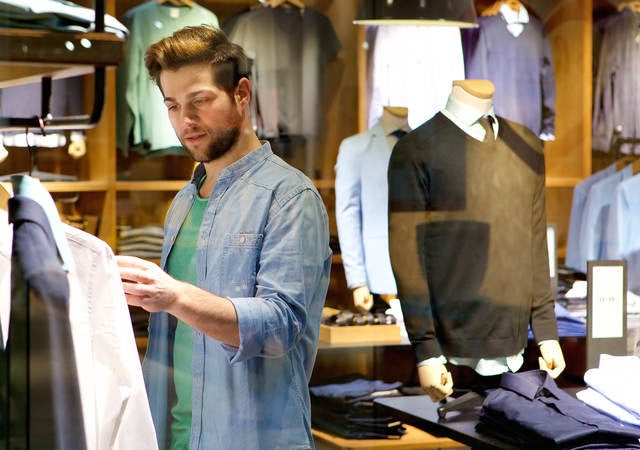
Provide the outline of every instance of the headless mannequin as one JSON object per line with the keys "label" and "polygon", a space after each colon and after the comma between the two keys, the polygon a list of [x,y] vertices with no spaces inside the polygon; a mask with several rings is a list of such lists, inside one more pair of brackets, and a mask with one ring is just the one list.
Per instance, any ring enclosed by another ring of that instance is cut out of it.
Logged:
{"label": "headless mannequin", "polygon": [[[409,130],[408,117],[408,108],[400,106],[384,106],[381,118],[384,129],[392,131],[400,129],[403,130]],[[356,287],[352,292],[353,300],[355,308],[362,312],[370,311],[373,306],[374,302],[372,293],[367,285]],[[395,293],[379,293],[380,297],[387,302],[396,296]],[[391,135],[387,135],[386,139],[391,149],[394,146],[397,138]]]}
{"label": "headless mannequin", "polygon": [[[495,88],[492,82],[488,80],[462,80],[453,82],[450,98],[479,111],[483,116],[490,112],[493,104],[492,100]],[[453,382],[452,375],[447,369],[441,358],[433,358],[425,364],[418,366],[418,375],[422,389],[427,393],[434,402],[440,401],[453,393]],[[558,340],[546,340],[539,344],[540,353],[539,362],[540,369],[545,370],[555,379],[565,368],[565,362]]]}
{"label": "headless mannequin", "polygon": [[516,0],[500,0],[502,1],[497,1],[493,4],[481,12],[481,15],[485,16],[490,15],[494,15],[498,14],[503,4],[505,4],[509,7],[515,12],[519,12],[520,8],[522,5],[520,1]]}
{"label": "headless mannequin", "polygon": [[7,203],[9,199],[11,196],[10,192],[6,189],[4,185],[0,184],[0,209],[7,211],[8,207]]}

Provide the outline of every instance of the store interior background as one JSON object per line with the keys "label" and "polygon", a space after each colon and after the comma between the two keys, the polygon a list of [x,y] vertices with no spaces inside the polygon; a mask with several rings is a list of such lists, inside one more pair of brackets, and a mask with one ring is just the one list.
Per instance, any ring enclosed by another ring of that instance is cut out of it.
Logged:
{"label": "store interior background", "polygon": [[[39,169],[78,176],[78,182],[44,182],[54,198],[72,201],[73,211],[99,217],[97,235],[116,250],[118,225],[144,226],[161,224],[171,199],[189,177],[193,166],[189,158],[184,156],[171,156],[147,158],[132,154],[125,158],[116,148],[116,117],[115,71],[112,67],[107,73],[106,102],[101,120],[95,128],[87,131],[87,154],[79,159],[70,158],[64,149],[39,151]],[[557,225],[558,253],[561,264],[566,244],[573,187],[592,173],[614,161],[614,155],[591,151],[591,122],[593,83],[596,64],[594,60],[594,22],[616,12],[615,5],[604,0],[530,0],[523,2],[529,11],[543,20],[551,43],[557,91],[555,141],[545,143],[548,222]],[[325,76],[324,130],[317,145],[319,149],[310,174],[321,192],[331,219],[331,235],[337,236],[334,213],[333,170],[341,140],[365,129],[366,55],[364,48],[365,29],[352,23],[357,11],[359,0],[304,0],[305,4],[329,17],[342,45],[342,49],[335,60],[329,64]],[[339,254],[335,254],[327,306],[348,307],[351,303],[351,292],[347,289]],[[258,4],[258,0],[198,0],[197,3],[215,13],[221,22],[244,9]],[[28,153],[12,150],[7,160],[0,167],[0,175],[28,170],[30,161]],[[106,11],[117,18],[147,0],[106,0]],[[324,361],[326,369],[345,371],[344,362],[336,363],[332,355]],[[87,105],[91,104],[93,84],[90,76],[86,76],[85,95]],[[356,365],[369,366],[379,358],[375,355],[365,355]],[[476,9],[478,13],[494,2],[477,0]],[[93,7],[92,0],[76,0],[79,5]],[[393,366],[392,355],[386,354],[385,367]]]}

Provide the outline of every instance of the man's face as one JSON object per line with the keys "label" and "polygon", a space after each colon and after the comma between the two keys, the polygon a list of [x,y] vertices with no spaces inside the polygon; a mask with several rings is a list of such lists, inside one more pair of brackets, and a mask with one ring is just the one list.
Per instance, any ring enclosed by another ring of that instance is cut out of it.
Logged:
{"label": "man's face", "polygon": [[181,68],[175,71],[163,71],[160,76],[160,80],[170,121],[179,139],[186,150],[196,162],[208,162],[219,158],[228,152],[238,140],[242,123],[242,114],[241,109],[236,100],[213,82],[212,69],[208,64],[193,64]]}

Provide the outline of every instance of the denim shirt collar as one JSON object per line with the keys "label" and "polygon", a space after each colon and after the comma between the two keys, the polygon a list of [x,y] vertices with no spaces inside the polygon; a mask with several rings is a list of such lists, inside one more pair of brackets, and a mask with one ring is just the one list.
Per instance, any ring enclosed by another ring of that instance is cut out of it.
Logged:
{"label": "denim shirt collar", "polygon": [[[218,182],[223,181],[227,183],[231,183],[245,174],[249,169],[270,156],[274,152],[272,152],[269,141],[264,141],[262,146],[252,151],[240,159],[221,170],[218,175]],[[195,169],[191,181],[192,185],[199,186],[203,176],[206,174],[204,164],[200,163]]]}

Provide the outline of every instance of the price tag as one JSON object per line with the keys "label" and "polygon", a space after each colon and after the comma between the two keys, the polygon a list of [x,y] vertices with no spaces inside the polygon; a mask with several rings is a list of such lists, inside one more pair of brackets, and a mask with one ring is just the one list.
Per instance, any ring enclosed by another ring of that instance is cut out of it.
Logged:
{"label": "price tag", "polygon": [[587,272],[587,368],[598,367],[600,354],[604,353],[619,356],[626,355],[626,262],[622,260],[611,260],[607,261],[587,261]]}

